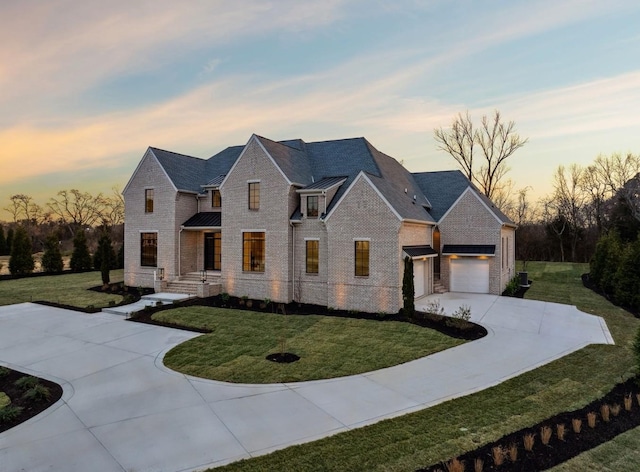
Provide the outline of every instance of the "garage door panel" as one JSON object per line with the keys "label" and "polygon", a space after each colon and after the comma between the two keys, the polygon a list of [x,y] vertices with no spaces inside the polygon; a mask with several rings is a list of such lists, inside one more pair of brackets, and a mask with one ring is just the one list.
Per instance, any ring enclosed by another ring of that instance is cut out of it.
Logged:
{"label": "garage door panel", "polygon": [[450,260],[450,267],[451,271],[450,278],[450,290],[455,292],[478,293],[489,293],[489,260],[474,258],[459,258]]}

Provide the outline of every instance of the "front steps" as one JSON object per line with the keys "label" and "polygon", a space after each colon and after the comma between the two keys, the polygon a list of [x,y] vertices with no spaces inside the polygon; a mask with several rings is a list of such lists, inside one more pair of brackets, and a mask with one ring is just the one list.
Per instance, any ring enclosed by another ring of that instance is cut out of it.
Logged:
{"label": "front steps", "polygon": [[128,318],[132,313],[143,310],[147,306],[153,306],[171,304],[177,301],[181,301],[192,297],[188,296],[190,295],[171,293],[166,293],[162,293],[152,294],[143,296],[140,300],[134,303],[126,305],[102,308],[102,312],[119,315],[122,315]]}
{"label": "front steps", "polygon": [[[181,294],[185,294],[193,297],[200,296],[206,291],[207,296],[215,295],[221,292],[222,287],[220,274],[217,272],[207,272],[207,277],[204,283],[202,281],[202,274],[199,272],[192,272],[180,276],[179,279],[169,282],[163,290],[163,292]],[[206,284],[206,288],[202,286]]]}

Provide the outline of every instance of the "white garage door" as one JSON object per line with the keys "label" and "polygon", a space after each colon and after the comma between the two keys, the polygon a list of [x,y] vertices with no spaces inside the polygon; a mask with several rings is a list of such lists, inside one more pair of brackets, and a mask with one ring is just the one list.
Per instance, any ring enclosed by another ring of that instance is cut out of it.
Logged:
{"label": "white garage door", "polygon": [[479,293],[489,293],[489,260],[467,257],[455,259],[450,259],[450,268],[451,272],[450,279],[450,290],[454,292]]}
{"label": "white garage door", "polygon": [[417,298],[424,295],[425,291],[424,289],[425,283],[424,284],[425,261],[414,261],[414,290],[415,294],[413,295]]}

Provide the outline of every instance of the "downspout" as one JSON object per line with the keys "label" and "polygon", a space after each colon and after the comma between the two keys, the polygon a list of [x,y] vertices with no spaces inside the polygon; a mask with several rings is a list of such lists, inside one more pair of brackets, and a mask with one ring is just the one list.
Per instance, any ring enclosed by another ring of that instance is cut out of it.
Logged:
{"label": "downspout", "polygon": [[292,221],[289,221],[290,225],[292,229],[292,274],[291,278],[292,282],[292,299],[297,302],[299,300],[295,300],[295,243],[296,245],[295,236],[295,226]]}
{"label": "downspout", "polygon": [[178,251],[178,278],[180,277],[181,273],[181,234],[184,229],[184,228],[182,225],[179,232]]}

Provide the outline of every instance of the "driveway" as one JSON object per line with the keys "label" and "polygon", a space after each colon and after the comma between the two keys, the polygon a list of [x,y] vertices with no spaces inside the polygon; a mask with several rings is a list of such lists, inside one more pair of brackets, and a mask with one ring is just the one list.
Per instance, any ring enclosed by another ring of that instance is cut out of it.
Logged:
{"label": "driveway", "polygon": [[[90,315],[33,304],[24,304],[0,307],[0,364],[58,382],[64,389],[63,397],[53,407],[22,425],[0,434],[0,471],[177,471],[196,470],[262,454],[412,412],[489,387],[594,343],[613,344],[604,320],[570,306],[485,295],[447,293],[438,297],[449,314],[463,304],[471,306],[473,320],[485,326],[489,333],[485,338],[398,366],[365,374],[322,381],[266,385],[238,385],[186,377],[164,367],[161,360],[168,349],[193,337],[195,333],[124,321],[122,316],[103,313]],[[416,304],[421,307],[429,299],[421,299]]]}

